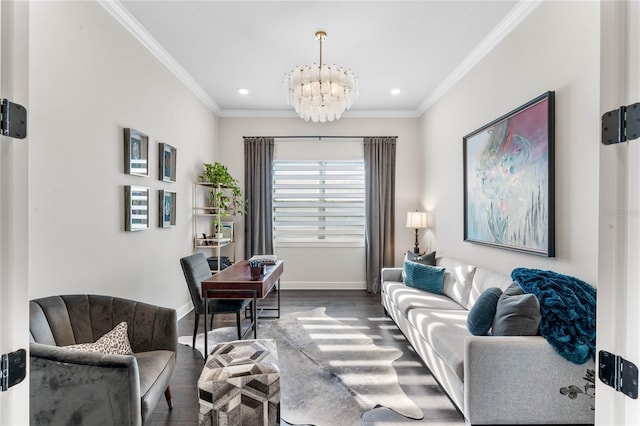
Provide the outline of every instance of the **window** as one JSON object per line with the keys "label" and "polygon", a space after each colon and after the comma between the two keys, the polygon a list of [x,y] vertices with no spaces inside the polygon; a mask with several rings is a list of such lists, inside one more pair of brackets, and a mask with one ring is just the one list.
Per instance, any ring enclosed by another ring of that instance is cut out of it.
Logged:
{"label": "window", "polygon": [[364,161],[360,160],[300,161],[273,161],[273,208],[274,238],[276,246],[329,246],[364,246],[365,217]]}

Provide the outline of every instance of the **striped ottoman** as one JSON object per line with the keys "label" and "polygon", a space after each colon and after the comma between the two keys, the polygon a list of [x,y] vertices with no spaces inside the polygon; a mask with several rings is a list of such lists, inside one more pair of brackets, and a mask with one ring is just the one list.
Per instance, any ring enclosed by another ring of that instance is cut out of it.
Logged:
{"label": "striped ottoman", "polygon": [[278,425],[280,421],[280,378],[278,360],[275,340],[261,339],[233,341],[214,345],[198,380],[199,400],[199,424],[212,426],[235,425],[251,426],[256,425]]}

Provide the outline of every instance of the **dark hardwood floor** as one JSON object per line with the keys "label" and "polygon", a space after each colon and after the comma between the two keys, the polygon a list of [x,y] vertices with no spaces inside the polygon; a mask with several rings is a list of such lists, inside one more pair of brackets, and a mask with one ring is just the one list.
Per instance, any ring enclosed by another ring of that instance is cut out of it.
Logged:
{"label": "dark hardwood floor", "polygon": [[[393,363],[404,392],[423,410],[424,418],[421,422],[400,416],[385,408],[377,408],[363,414],[362,425],[377,425],[420,424],[457,426],[465,425],[462,416],[433,378],[392,320],[385,316],[380,301],[380,296],[370,294],[364,291],[323,291],[283,290],[281,294],[282,314],[308,310],[318,307],[326,307],[327,314],[337,319],[344,318],[368,327],[369,335],[377,345],[397,347],[403,351],[403,356]],[[197,381],[204,362],[200,353],[187,346],[179,345],[176,369],[171,384],[174,410],[169,410],[163,399],[145,424],[152,425],[198,425],[198,408]],[[194,316],[192,312],[178,322],[179,335],[192,335]],[[235,327],[235,317],[231,315],[217,315],[213,327]],[[201,320],[201,333],[203,328]]]}

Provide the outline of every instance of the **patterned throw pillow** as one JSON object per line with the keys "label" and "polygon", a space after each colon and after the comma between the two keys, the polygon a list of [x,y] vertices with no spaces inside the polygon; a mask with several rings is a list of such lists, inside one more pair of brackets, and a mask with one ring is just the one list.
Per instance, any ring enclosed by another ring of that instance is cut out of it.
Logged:
{"label": "patterned throw pillow", "polygon": [[405,260],[403,265],[404,279],[404,283],[408,286],[433,293],[438,294],[442,294],[442,290],[445,268],[426,265],[419,263]]}
{"label": "patterned throw pillow", "polygon": [[101,337],[94,343],[88,343],[66,346],[65,348],[72,350],[93,352],[105,354],[126,355],[131,355],[133,354],[128,337],[128,328],[126,322],[121,322],[113,329]]}

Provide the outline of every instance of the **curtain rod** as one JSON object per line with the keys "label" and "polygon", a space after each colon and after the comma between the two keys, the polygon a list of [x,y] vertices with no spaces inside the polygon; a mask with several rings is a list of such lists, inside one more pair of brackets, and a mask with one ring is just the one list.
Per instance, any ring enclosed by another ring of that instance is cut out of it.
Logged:
{"label": "curtain rod", "polygon": [[307,138],[314,139],[312,138],[324,139],[322,138],[330,139],[334,139],[349,138],[353,139],[360,138],[375,137],[398,138],[398,136],[314,136],[309,135],[305,136],[243,136],[243,138],[248,138],[261,137],[277,139],[293,138],[297,138],[301,139],[303,138]]}

